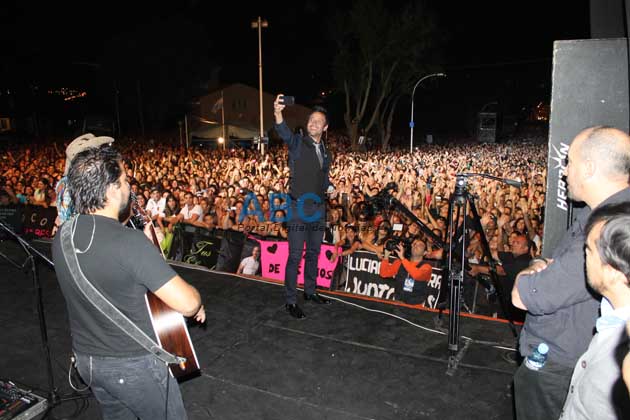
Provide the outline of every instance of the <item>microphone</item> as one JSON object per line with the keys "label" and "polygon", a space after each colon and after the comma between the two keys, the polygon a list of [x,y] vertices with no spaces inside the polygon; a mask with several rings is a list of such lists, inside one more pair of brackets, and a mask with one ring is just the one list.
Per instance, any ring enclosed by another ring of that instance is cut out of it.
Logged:
{"label": "microphone", "polygon": [[519,181],[502,178],[487,174],[469,173],[462,173],[455,175],[460,179],[461,177],[461,182],[463,186],[465,186],[465,182],[464,178],[475,176],[478,176],[499,181],[509,185],[516,188],[521,188],[523,182]]}
{"label": "microphone", "polygon": [[522,184],[520,181],[505,179],[504,178],[504,182],[513,187],[517,188],[521,188]]}

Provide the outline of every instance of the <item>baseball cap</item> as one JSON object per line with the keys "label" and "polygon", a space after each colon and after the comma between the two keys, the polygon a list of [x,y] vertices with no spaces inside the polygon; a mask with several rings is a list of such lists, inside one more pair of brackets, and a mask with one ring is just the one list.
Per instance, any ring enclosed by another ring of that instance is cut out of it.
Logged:
{"label": "baseball cap", "polygon": [[101,147],[104,144],[113,143],[115,139],[105,136],[101,136],[97,137],[90,133],[86,133],[74,139],[66,148],[66,163],[64,173],[65,176],[67,174],[71,163],[75,156],[81,152],[88,149]]}

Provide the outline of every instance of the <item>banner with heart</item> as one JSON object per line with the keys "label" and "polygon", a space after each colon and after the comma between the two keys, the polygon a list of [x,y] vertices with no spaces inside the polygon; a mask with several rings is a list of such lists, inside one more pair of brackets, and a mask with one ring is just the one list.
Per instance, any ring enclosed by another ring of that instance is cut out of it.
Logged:
{"label": "banner with heart", "polygon": [[[262,277],[284,281],[286,264],[288,256],[288,242],[284,241],[273,241],[259,240],[261,249]],[[330,288],[333,275],[338,261],[330,262],[329,258],[332,254],[334,249],[334,245],[322,244],[318,260],[318,268],[317,287],[324,288]],[[303,257],[298,268],[298,285],[304,284],[304,279],[303,266],[304,262]]]}

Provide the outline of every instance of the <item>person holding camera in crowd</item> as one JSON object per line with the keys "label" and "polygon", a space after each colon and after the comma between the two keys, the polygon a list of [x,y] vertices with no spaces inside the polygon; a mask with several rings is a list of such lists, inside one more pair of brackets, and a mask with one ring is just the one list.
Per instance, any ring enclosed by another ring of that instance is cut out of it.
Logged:
{"label": "person holding camera in crowd", "polygon": [[275,129],[288,148],[290,175],[291,214],[288,223],[289,254],[285,274],[286,310],[294,318],[301,319],[305,318],[305,314],[297,304],[297,273],[304,246],[306,244],[304,256],[304,300],[318,304],[331,304],[330,300],[316,293],[316,284],[318,272],[318,259],[325,228],[326,206],[326,192],[332,189],[329,179],[329,155],[322,141],[322,136],[329,126],[325,109],[317,107],[309,116],[306,129],[308,135],[293,134],[283,118],[282,112],[286,105],[284,95],[279,94],[274,102]]}
{"label": "person holding camera in crowd", "polygon": [[542,343],[548,344],[549,352],[544,367],[539,370],[530,370],[523,362],[514,376],[515,403],[518,420],[547,418],[554,419],[559,417],[569,389],[572,373],[578,359],[586,350],[592,337],[598,314],[599,301],[587,286],[584,269],[584,227],[590,212],[603,205],[630,201],[630,192],[628,175],[630,171],[630,137],[619,129],[597,126],[582,130],[575,138],[570,146],[566,170],[569,199],[578,202],[585,202],[588,207],[579,215],[554,249],[551,260],[535,259],[529,267],[517,275],[512,292],[512,301],[515,306],[528,312],[520,335],[519,348],[521,354],[525,359]]}
{"label": "person holding camera in crowd", "polygon": [[[396,281],[396,299],[405,303],[412,304],[422,304],[426,296],[426,283],[431,280],[432,267],[429,263],[423,262],[426,251],[426,243],[419,238],[415,238],[410,245],[410,255],[406,256],[405,244],[403,240],[397,241],[390,241],[385,246],[384,257],[381,261],[379,275],[383,278],[394,278]],[[390,262],[390,257],[393,245],[395,245],[393,251],[397,259]]]}

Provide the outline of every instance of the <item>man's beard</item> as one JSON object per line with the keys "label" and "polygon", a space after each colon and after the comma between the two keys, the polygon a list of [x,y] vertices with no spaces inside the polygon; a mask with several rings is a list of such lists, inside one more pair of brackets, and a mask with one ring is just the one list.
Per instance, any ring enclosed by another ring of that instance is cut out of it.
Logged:
{"label": "man's beard", "polygon": [[604,295],[604,292],[605,290],[601,283],[592,283],[590,278],[587,274],[587,283],[590,288],[596,292],[601,295]]}
{"label": "man's beard", "polygon": [[123,224],[127,222],[127,221],[132,215],[132,197],[130,193],[127,198],[127,200],[121,200],[121,203],[118,212],[118,218],[119,222],[123,223]]}

